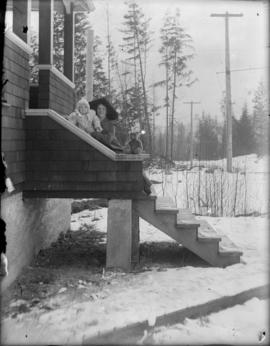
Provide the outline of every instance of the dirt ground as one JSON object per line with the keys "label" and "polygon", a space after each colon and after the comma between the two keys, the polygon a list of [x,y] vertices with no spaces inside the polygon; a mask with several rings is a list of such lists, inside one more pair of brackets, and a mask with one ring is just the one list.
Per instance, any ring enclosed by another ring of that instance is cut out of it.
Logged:
{"label": "dirt ground", "polygon": [[[69,231],[65,234],[61,234],[56,242],[47,249],[41,250],[30,266],[26,267],[18,278],[2,296],[2,318],[8,317],[15,318],[20,314],[27,313],[34,307],[42,311],[50,311],[69,304],[105,298],[100,292],[115,281],[119,284],[124,281],[131,281],[136,278],[136,274],[145,271],[157,270],[164,271],[168,268],[178,268],[186,265],[199,266],[207,266],[207,264],[191,252],[175,243],[170,242],[144,243],[140,244],[140,263],[129,273],[105,271],[106,255],[106,233],[96,231],[93,226],[84,227],[76,232]],[[99,208],[101,206],[87,203],[83,200],[81,208],[77,200],[73,209],[78,210]]]}

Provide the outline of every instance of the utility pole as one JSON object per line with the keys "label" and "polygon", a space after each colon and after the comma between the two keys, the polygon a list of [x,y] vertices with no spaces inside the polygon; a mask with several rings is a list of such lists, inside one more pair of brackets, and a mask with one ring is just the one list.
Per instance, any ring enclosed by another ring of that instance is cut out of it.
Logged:
{"label": "utility pole", "polygon": [[153,83],[153,113],[152,111],[153,117],[153,129],[152,146],[152,150],[154,156],[155,154],[155,119],[156,107],[155,103],[156,99],[155,94],[155,86]]}
{"label": "utility pole", "polygon": [[227,12],[223,14],[211,14],[211,17],[221,17],[225,18],[225,65],[226,87],[226,139],[227,137],[226,144],[227,167],[227,172],[232,172],[232,112],[231,93],[230,60],[229,34],[229,17],[242,17],[244,14],[232,14]]}
{"label": "utility pole", "polygon": [[165,155],[167,161],[169,154],[169,85],[168,85],[169,83],[168,78],[169,80],[168,67],[168,49],[166,45],[166,54],[165,52],[166,60],[165,64],[166,74],[166,151],[165,149],[166,154]]}
{"label": "utility pole", "polygon": [[196,104],[200,104],[200,102],[188,101],[190,102],[184,102],[184,104],[189,104],[191,105],[190,122],[190,167],[194,166],[193,165],[193,140],[194,142],[193,135],[193,105]]}

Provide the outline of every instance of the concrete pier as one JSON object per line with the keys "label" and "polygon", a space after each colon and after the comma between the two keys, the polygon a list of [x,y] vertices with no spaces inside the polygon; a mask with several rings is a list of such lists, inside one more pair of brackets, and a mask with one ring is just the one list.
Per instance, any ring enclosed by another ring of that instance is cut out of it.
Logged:
{"label": "concrete pier", "polygon": [[138,262],[139,258],[139,217],[132,205],[132,200],[119,200],[114,199],[109,201],[107,228],[107,247],[106,268],[119,268],[128,271]]}

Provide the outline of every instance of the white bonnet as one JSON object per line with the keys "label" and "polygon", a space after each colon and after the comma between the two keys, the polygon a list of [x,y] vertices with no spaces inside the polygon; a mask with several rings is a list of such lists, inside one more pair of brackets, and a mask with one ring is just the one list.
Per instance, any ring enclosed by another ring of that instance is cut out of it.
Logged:
{"label": "white bonnet", "polygon": [[88,113],[90,111],[90,107],[88,102],[85,98],[82,98],[77,102],[76,107],[77,111],[78,109],[81,105],[86,105],[88,109]]}

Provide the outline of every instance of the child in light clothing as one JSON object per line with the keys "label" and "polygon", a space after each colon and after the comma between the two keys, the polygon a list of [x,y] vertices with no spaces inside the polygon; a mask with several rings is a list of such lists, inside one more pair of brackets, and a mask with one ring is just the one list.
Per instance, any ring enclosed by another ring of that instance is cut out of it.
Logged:
{"label": "child in light clothing", "polygon": [[90,109],[89,103],[88,103],[86,99],[82,98],[82,99],[78,101],[75,111],[71,113],[67,119],[75,125],[77,126],[88,133],[91,134],[96,131],[101,133],[102,129],[99,118],[97,116],[95,111]]}
{"label": "child in light clothing", "polygon": [[130,135],[130,139],[128,143],[126,145],[124,149],[124,152],[128,154],[138,154],[142,153],[143,149],[143,146],[141,141],[138,137],[138,134],[135,132],[131,132]]}
{"label": "child in light clothing", "polygon": [[[141,154],[143,151],[143,146],[141,140],[137,137],[139,136],[137,132],[131,132],[129,142],[125,145],[124,149],[124,153],[129,154]],[[145,194],[150,195],[151,193],[155,194],[155,192],[153,188],[151,180],[147,177],[146,173],[143,170],[142,174],[144,185],[143,190]]]}

